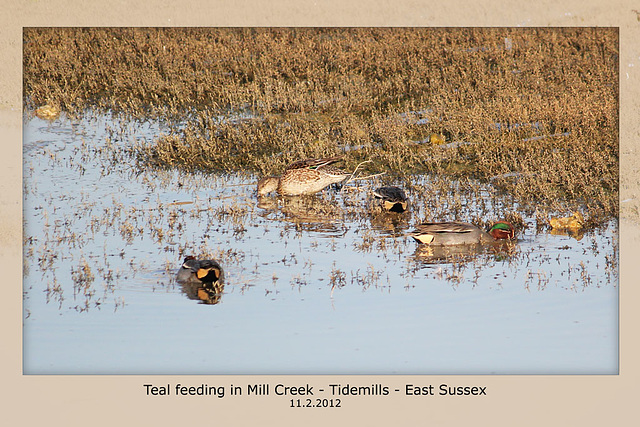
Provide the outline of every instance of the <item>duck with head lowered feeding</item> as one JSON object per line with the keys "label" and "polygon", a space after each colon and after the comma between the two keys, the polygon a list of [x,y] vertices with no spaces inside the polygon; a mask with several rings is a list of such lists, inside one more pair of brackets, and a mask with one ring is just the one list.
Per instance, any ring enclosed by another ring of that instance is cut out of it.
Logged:
{"label": "duck with head lowered feeding", "polygon": [[381,209],[385,211],[401,213],[407,210],[408,206],[408,198],[402,189],[396,186],[384,186],[373,191],[372,193],[377,203]]}
{"label": "duck with head lowered feeding", "polygon": [[487,232],[472,224],[464,222],[453,221],[451,222],[428,222],[417,225],[415,231],[409,234],[412,237],[419,243],[436,246],[441,245],[456,245],[486,243],[495,242],[501,240],[511,240],[515,238],[515,229],[509,222],[503,221],[496,222]]}
{"label": "duck with head lowered feeding", "polygon": [[182,285],[182,289],[189,299],[199,300],[205,304],[216,304],[220,301],[224,288],[224,275],[222,267],[216,261],[210,260],[198,260],[193,256],[187,256],[184,260],[182,265],[176,276],[176,281]]}
{"label": "duck with head lowered feeding", "polygon": [[275,176],[271,176],[263,178],[257,183],[257,190],[258,196],[263,196],[276,190],[280,195],[291,196],[314,194],[322,190],[329,185],[342,182],[349,178],[351,174],[333,165],[342,159],[342,156],[324,158],[299,160],[294,162],[287,166],[283,174],[279,177]]}
{"label": "duck with head lowered feeding", "polygon": [[180,283],[214,284],[223,281],[224,275],[222,267],[215,260],[198,260],[193,256],[187,256],[184,260],[182,265],[176,276],[176,281]]}

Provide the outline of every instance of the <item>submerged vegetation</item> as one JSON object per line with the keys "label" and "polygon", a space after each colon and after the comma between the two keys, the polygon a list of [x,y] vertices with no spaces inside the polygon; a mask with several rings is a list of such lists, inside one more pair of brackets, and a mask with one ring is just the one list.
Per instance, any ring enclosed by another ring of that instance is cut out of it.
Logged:
{"label": "submerged vegetation", "polygon": [[280,173],[287,164],[302,158],[343,155],[349,171],[366,159],[368,171],[401,180],[411,189],[411,174],[430,174],[450,179],[476,179],[494,186],[532,210],[583,211],[587,225],[594,226],[618,214],[618,34],[615,28],[353,28],[305,29],[171,28],[30,28],[24,32],[24,92],[26,105],[33,109],[49,103],[72,115],[90,108],[113,110],[140,120],[158,117],[172,124],[170,133],[129,147],[141,165],[221,172],[242,172],[258,177]]}

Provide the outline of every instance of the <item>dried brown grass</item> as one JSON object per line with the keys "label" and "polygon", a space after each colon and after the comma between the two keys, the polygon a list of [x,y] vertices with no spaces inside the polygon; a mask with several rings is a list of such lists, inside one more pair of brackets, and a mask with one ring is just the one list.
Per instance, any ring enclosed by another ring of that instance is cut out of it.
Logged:
{"label": "dried brown grass", "polygon": [[[79,114],[88,108],[112,109],[138,118],[161,117],[187,121],[186,129],[134,147],[135,156],[146,165],[218,171],[244,171],[258,175],[279,173],[292,160],[344,153],[348,168],[370,158],[369,169],[408,179],[412,173],[429,173],[452,177],[486,180],[523,202],[547,209],[586,208],[593,223],[618,214],[618,32],[611,28],[368,29],[256,29],[36,28],[24,30],[24,90],[26,106],[33,108],[52,102],[70,114]],[[444,136],[448,145],[433,145],[425,141],[433,133]]]}

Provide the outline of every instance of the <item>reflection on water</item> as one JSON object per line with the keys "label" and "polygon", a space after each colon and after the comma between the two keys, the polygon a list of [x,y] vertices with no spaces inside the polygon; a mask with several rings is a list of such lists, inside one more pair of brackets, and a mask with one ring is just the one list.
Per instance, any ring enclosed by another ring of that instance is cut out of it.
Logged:
{"label": "reflection on water", "polygon": [[470,244],[443,246],[418,245],[414,254],[414,258],[417,262],[427,264],[457,263],[468,262],[478,260],[483,263],[486,263],[489,257],[503,260],[518,255],[517,242],[499,242],[484,244]]}
{"label": "reflection on water", "polygon": [[575,230],[571,229],[560,230],[556,229],[552,229],[549,231],[551,235],[569,236],[579,241],[583,238],[585,234],[584,229],[579,229]]}
{"label": "reflection on water", "polygon": [[264,211],[257,214],[268,221],[282,222],[284,227],[288,228],[292,226],[295,230],[302,231],[310,231],[323,233],[327,236],[333,236],[338,237],[344,235],[343,227],[340,225],[343,218],[343,214],[335,204],[335,200],[328,201],[314,196],[281,197],[277,196],[257,196],[257,207]]}
{"label": "reflection on water", "polygon": [[191,300],[195,300],[201,303],[214,305],[219,303],[222,297],[224,289],[224,282],[206,283],[185,282],[181,284],[181,291]]}
{"label": "reflection on water", "polygon": [[[128,128],[100,115],[72,123],[63,115],[51,122],[27,117],[24,127],[24,373],[356,373],[617,373],[617,282],[618,278],[617,225],[615,221],[595,230],[581,230],[581,235],[558,235],[537,224],[536,216],[486,185],[448,182],[417,174],[405,189],[410,209],[400,213],[373,209],[372,190],[399,183],[377,179],[357,181],[307,197],[256,197],[256,176],[189,174],[173,170],[139,170],[122,149],[135,138],[153,138],[164,130],[160,124],[146,123],[121,134],[110,130]],[[520,212],[525,222],[515,243],[469,247],[432,247],[416,244],[407,234],[422,220],[471,220],[503,217],[507,212]],[[175,277],[186,254],[219,262],[225,273],[225,281],[177,283]],[[177,362],[197,353],[202,361],[194,368]],[[204,322],[208,328],[192,328]]]}
{"label": "reflection on water", "polygon": [[401,214],[391,213],[372,214],[369,220],[371,228],[382,236],[384,237],[389,236],[398,236],[405,235],[411,227],[411,222],[412,216],[410,212],[405,212]]}

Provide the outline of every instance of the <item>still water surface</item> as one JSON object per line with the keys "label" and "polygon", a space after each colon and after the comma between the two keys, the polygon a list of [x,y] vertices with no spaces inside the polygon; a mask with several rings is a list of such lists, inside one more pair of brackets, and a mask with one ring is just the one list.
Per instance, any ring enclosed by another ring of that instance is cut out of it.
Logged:
{"label": "still water surface", "polygon": [[[358,181],[301,201],[255,198],[255,177],[236,175],[189,174],[171,170],[139,170],[120,148],[167,130],[156,124],[123,125],[105,116],[72,121],[63,117],[52,122],[26,116],[24,123],[24,373],[31,374],[614,374],[618,372],[618,246],[617,221],[579,238],[535,231],[535,218],[524,217],[529,227],[520,233],[517,245],[506,253],[491,251],[463,255],[452,261],[421,250],[406,233],[427,214],[418,196],[408,217],[372,218],[365,208],[368,192],[380,182]],[[225,269],[225,287],[218,304],[203,304],[173,279],[185,254],[214,256]],[[426,187],[430,177],[416,177]],[[107,131],[124,126],[124,133]]]}

